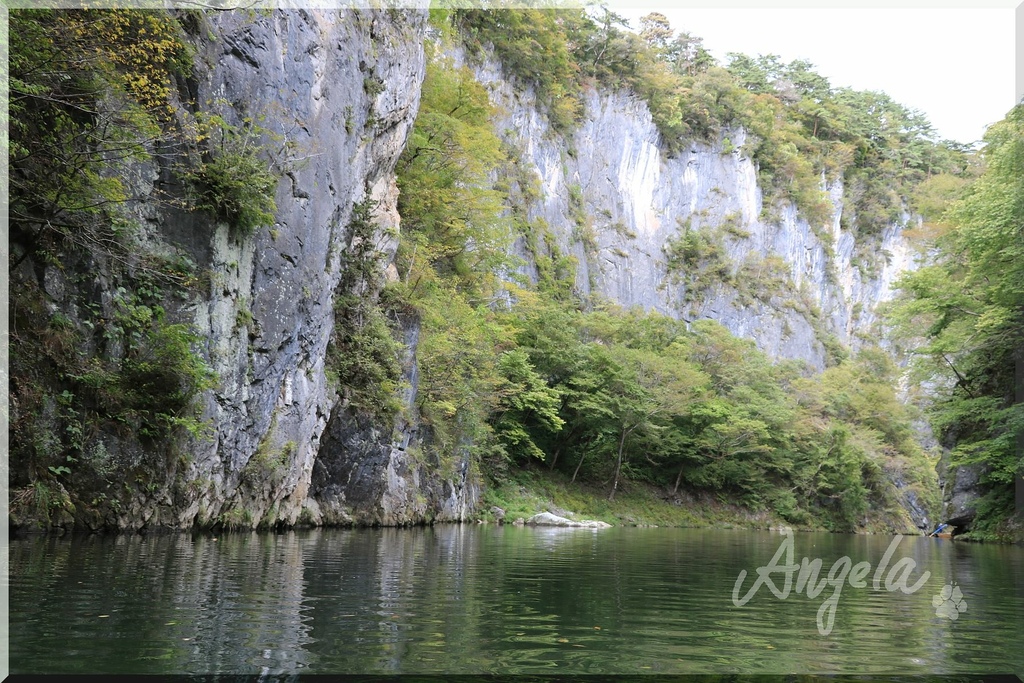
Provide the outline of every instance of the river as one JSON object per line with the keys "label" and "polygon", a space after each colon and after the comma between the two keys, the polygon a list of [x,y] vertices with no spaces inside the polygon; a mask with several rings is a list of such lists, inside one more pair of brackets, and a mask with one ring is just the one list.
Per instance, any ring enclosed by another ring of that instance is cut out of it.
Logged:
{"label": "river", "polygon": [[[975,674],[1024,673],[1024,549],[908,536],[893,547],[893,537],[799,533],[791,535],[795,560],[821,558],[823,577],[842,556],[872,565],[861,588],[842,582],[829,633],[818,626],[819,608],[837,589],[829,584],[813,599],[795,588],[782,600],[765,584],[740,607],[733,596],[740,571],[748,572],[736,595],[742,599],[788,537],[773,531],[617,528],[597,530],[441,525],[408,529],[342,529],[210,535],[43,537],[10,540],[10,668],[12,673],[234,673],[243,674],[322,673],[379,674],[406,673],[598,674],[762,673]],[[872,581],[888,550],[889,558],[877,590]],[[785,576],[778,571],[768,576],[781,594]]]}

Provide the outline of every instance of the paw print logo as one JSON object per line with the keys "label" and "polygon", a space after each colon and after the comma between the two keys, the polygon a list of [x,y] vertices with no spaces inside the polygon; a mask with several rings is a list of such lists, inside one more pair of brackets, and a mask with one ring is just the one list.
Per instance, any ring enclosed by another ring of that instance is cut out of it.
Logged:
{"label": "paw print logo", "polygon": [[958,619],[960,613],[967,611],[967,603],[959,587],[951,583],[942,587],[941,592],[933,597],[932,603],[936,610],[936,616],[944,617],[954,620]]}

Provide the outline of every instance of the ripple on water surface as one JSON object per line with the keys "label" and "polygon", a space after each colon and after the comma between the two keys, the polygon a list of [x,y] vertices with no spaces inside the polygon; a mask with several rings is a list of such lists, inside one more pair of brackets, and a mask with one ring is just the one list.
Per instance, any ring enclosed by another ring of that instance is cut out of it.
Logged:
{"label": "ripple on water surface", "polygon": [[[891,560],[913,559],[916,577],[931,573],[921,589],[911,594],[866,588],[842,587],[831,634],[821,635],[815,619],[832,586],[813,599],[794,591],[782,601],[763,586],[742,608],[731,604],[737,574],[747,571],[744,593],[781,544],[779,533],[659,529],[563,530],[458,526],[423,529],[343,530],[209,536],[167,536],[18,539],[11,542],[11,670],[22,673],[285,673],[734,673],[985,673],[1024,670],[1019,634],[1024,631],[1024,549],[944,543],[918,538],[903,539]],[[795,557],[821,558],[824,575],[842,555],[877,566],[892,538],[799,533],[794,537]],[[951,583],[960,587],[968,608],[955,621],[937,614],[931,599]]]}

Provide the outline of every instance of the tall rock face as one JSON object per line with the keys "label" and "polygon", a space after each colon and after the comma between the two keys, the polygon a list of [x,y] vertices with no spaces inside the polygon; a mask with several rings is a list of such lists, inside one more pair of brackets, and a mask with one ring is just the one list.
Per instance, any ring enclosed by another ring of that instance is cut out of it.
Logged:
{"label": "tall rock face", "polygon": [[[390,487],[403,488],[403,477],[417,478],[417,467],[402,462],[401,451],[391,452],[392,429],[379,425],[344,443],[323,437],[331,421],[347,415],[327,377],[325,358],[334,323],[334,296],[357,293],[339,291],[344,252],[352,246],[348,226],[354,205],[369,196],[373,201],[378,243],[387,255],[393,254],[398,223],[394,169],[416,115],[424,70],[422,13],[279,11],[249,22],[239,13],[227,13],[214,24],[222,39],[210,45],[212,65],[198,95],[230,103],[234,116],[255,116],[285,140],[284,178],[278,190],[276,223],[244,248],[230,242],[223,228],[217,232],[209,262],[222,281],[196,309],[196,324],[211,341],[210,358],[221,381],[207,412],[218,434],[195,459],[195,475],[209,482],[184,511],[179,523],[211,521],[226,515],[271,523],[320,522],[319,508],[310,488],[316,459],[334,457],[336,448],[361,454],[383,450],[385,455],[368,465],[364,480],[337,483],[332,491],[342,496],[348,487],[363,487],[355,498],[362,510],[393,523],[419,521],[426,510],[395,510]],[[250,306],[251,324],[240,328],[235,324],[242,306]],[[332,521],[347,521],[341,513]]]}
{"label": "tall rock face", "polygon": [[[146,444],[139,435],[105,424],[78,436],[80,462],[60,467],[61,513],[45,513],[51,525],[120,528],[318,524],[404,524],[467,519],[479,497],[479,485],[468,455],[459,456],[442,473],[423,458],[416,408],[418,321],[404,320],[406,408],[395,422],[368,417],[349,406],[326,364],[339,296],[376,296],[380,282],[345,283],[346,256],[354,247],[353,208],[370,199],[375,241],[386,265],[394,253],[399,220],[394,170],[416,116],[425,70],[426,11],[310,11],[210,12],[195,35],[197,68],[182,90],[202,108],[243,129],[248,119],[270,132],[262,137],[279,175],[274,222],[243,238],[205,213],[187,212],[159,200],[182,189],[172,173],[156,164],[140,166],[132,193],[143,198],[129,207],[140,224],[132,248],[143,257],[188,258],[202,284],[161,304],[171,321],[189,324],[200,337],[199,352],[216,374],[216,386],[201,395],[206,431],[172,444]],[[666,156],[646,105],[629,94],[590,92],[585,118],[569,138],[552,132],[531,91],[513,85],[494,62],[472,66],[502,112],[494,125],[518,157],[519,170],[541,189],[528,207],[529,219],[546,227],[561,251],[576,256],[578,292],[687,319],[714,318],[777,358],[800,359],[820,369],[837,343],[858,345],[857,329],[868,329],[896,274],[913,266],[913,256],[895,224],[865,249],[843,225],[842,185],[828,184],[835,209],[830,225],[811,226],[790,206],[765,210],[754,163],[742,154],[745,134],[737,129],[714,145],[693,144],[674,157]],[[32,291],[24,300],[80,333],[82,354],[116,362],[93,323],[116,318],[120,265],[102,255],[77,252],[58,264],[34,258],[28,245],[13,243],[12,291]],[[62,398],[62,377],[38,377],[35,415],[25,416],[26,393],[13,397],[11,422],[57,440],[77,426]],[[32,497],[32,464],[17,464],[12,482],[22,500]],[[525,239],[516,244],[524,275],[537,279],[535,250]],[[39,521],[23,510],[13,513],[15,524]],[[52,332],[46,344],[62,345],[65,332]],[[147,476],[137,474],[147,459]]]}
{"label": "tall rock face", "polygon": [[[138,435],[104,425],[87,435],[80,459],[95,464],[92,474],[82,465],[62,469],[60,514],[16,508],[13,523],[30,526],[42,516],[51,524],[64,527],[129,529],[221,525],[230,527],[325,522],[415,523],[430,519],[463,519],[479,494],[465,467],[441,482],[407,452],[416,425],[371,424],[345,404],[324,363],[334,327],[336,297],[353,294],[375,297],[379,282],[357,282],[354,291],[343,291],[345,256],[355,240],[349,226],[355,205],[371,200],[376,247],[386,264],[395,252],[398,222],[394,168],[416,116],[425,66],[423,44],[427,11],[311,11],[209,12],[194,26],[195,70],[180,88],[185,99],[245,131],[247,120],[257,123],[273,169],[279,174],[274,222],[244,237],[206,213],[184,211],[158,199],[183,190],[174,174],[154,163],[142,166],[131,190],[142,199],[128,207],[140,223],[130,248],[142,259],[154,254],[195,263],[199,286],[160,303],[170,320],[190,325],[199,336],[199,352],[216,374],[215,387],[201,395],[205,431],[174,444],[150,444]],[[60,264],[35,263],[26,247],[14,244],[17,282],[38,291],[49,313],[59,313],[87,339],[93,329],[87,307],[113,319],[119,276],[115,263],[89,255]],[[65,428],[59,402],[61,379],[53,377],[35,426],[38,433],[59,435]],[[411,347],[405,364],[408,384],[415,387],[415,323],[409,324]],[[101,343],[83,349],[105,362],[118,362]],[[359,457],[357,477],[338,464]],[[323,476],[312,487],[318,459]],[[20,485],[31,482],[28,463]],[[30,500],[32,485],[26,486],[21,498]],[[414,392],[406,392],[410,414]]]}
{"label": "tall rock face", "polygon": [[[501,113],[495,125],[519,159],[520,173],[536,178],[541,192],[528,211],[531,220],[543,219],[564,253],[574,254],[578,263],[576,289],[627,307],[636,306],[689,320],[707,317],[721,322],[735,335],[752,339],[774,358],[803,360],[816,369],[823,369],[830,349],[840,343],[856,349],[862,341],[857,330],[871,330],[878,305],[891,297],[890,286],[900,272],[915,267],[915,255],[901,233],[912,217],[874,237],[858,239],[845,227],[842,180],[821,181],[834,206],[830,223],[811,226],[792,204],[766,208],[754,162],[743,153],[745,131],[729,130],[715,145],[693,143],[669,158],[645,103],[629,93],[588,92],[585,119],[569,138],[552,132],[530,89],[513,87],[495,61],[471,65]],[[523,240],[516,247],[526,263],[525,274],[537,279],[532,255]],[[457,50],[451,55],[456,63],[466,64],[465,54]]]}

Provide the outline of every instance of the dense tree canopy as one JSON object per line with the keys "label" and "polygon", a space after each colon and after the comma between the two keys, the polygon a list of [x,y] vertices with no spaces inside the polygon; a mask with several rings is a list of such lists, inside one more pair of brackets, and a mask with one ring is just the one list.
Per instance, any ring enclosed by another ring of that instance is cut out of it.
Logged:
{"label": "dense tree canopy", "polygon": [[938,389],[938,399],[933,406],[932,421],[952,451],[953,463],[982,465],[991,492],[979,505],[978,535],[999,534],[999,524],[1013,509],[1013,482],[1024,470],[1020,440],[1024,430],[1024,406],[1021,381],[1024,364],[1024,106],[1020,105],[987,131],[982,157],[985,171],[966,189],[959,184],[947,185],[945,197],[951,201],[940,221],[946,226],[930,244],[935,255],[932,264],[901,279],[902,296],[893,317],[910,341],[920,340],[918,371]]}
{"label": "dense tree canopy", "polygon": [[[896,480],[927,504],[935,504],[934,463],[914,441],[910,413],[895,397],[896,368],[883,352],[870,348],[818,375],[795,364],[773,364],[766,355],[713,321],[686,322],[580,299],[572,293],[574,262],[560,253],[543,222],[526,219],[538,191],[518,164],[518,153],[493,132],[488,94],[467,70],[430,55],[419,116],[398,168],[402,233],[397,263],[400,279],[388,290],[421,318],[419,408],[434,438],[427,445],[439,463],[468,448],[492,483],[499,484],[520,468],[541,466],[563,472],[568,480],[604,487],[608,498],[639,480],[678,494],[684,490],[709,492],[797,523],[847,530],[869,523],[898,525]],[[902,155],[916,144],[925,154],[957,156],[934,142],[926,126],[883,95],[835,90],[806,63],[735,55],[727,68],[716,65],[694,36],[675,33],[662,15],[648,15],[638,35],[625,30],[622,18],[606,10],[459,11],[432,15],[442,33],[477,50],[490,46],[511,75],[532,86],[557,131],[569,131],[580,114],[581,89],[586,83],[631,89],[648,101],[669,150],[690,138],[714,139],[741,124],[754,134],[750,147],[764,179],[824,221],[820,173],[875,178],[885,165],[912,184],[932,171]],[[716,244],[686,230],[666,254],[688,278],[706,279],[698,265],[713,261]],[[516,281],[508,247],[513,236],[521,236],[538,266],[536,288]],[[878,199],[886,220],[904,204],[899,183],[878,180],[894,193]]]}

